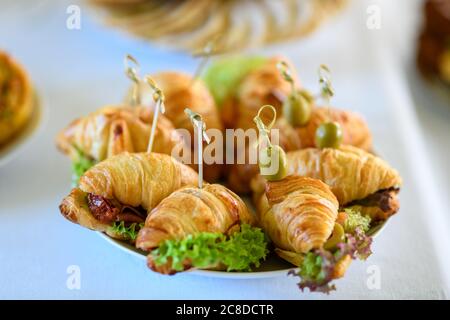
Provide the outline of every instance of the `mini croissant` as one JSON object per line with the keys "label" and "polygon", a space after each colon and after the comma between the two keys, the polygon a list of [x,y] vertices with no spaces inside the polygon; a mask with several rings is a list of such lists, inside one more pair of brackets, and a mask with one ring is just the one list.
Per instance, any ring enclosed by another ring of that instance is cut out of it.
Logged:
{"label": "mini croissant", "polygon": [[[287,153],[288,173],[318,179],[328,184],[342,206],[354,201],[361,200],[378,191],[393,188],[398,188],[402,185],[402,180],[398,172],[394,169],[385,161],[378,157],[363,150],[350,146],[342,146],[338,149],[328,148],[323,149],[309,148]],[[264,189],[264,183],[261,177],[256,177],[252,182],[252,188],[254,192],[261,194]]]}
{"label": "mini croissant", "polygon": [[[186,187],[176,191],[160,202],[160,204],[150,212],[145,222],[145,226],[140,230],[136,242],[136,246],[141,249],[147,251],[157,248],[162,241],[172,239],[182,239],[189,235],[204,232],[221,233],[227,235],[239,230],[240,224],[253,224],[254,220],[243,201],[235,194],[223,186],[218,184],[210,184],[201,189],[194,187]],[[168,266],[156,266],[149,254],[148,261],[149,267],[156,271],[163,273],[174,273]],[[185,268],[190,268],[187,264]]]}
{"label": "mini croissant", "polygon": [[165,97],[166,115],[174,124],[175,128],[185,128],[193,134],[193,128],[191,123],[184,113],[184,109],[188,107],[193,111],[199,113],[208,128],[212,128],[222,130],[222,124],[220,118],[219,112],[215,104],[214,99],[205,85],[200,79],[193,79],[190,75],[178,72],[162,72],[154,75],[154,78],[164,93]]}
{"label": "mini croissant", "polygon": [[122,221],[126,223],[143,222],[148,212],[174,191],[184,186],[195,185],[198,181],[198,177],[195,171],[189,167],[184,165],[168,155],[153,153],[123,153],[107,159],[99,163],[90,169],[81,177],[78,188],[74,188],[68,196],[64,198],[60,206],[60,210],[63,216],[73,222],[94,230],[106,232],[111,236],[117,238],[121,237],[110,230],[112,223]]}
{"label": "mini croissant", "polygon": [[[214,99],[205,85],[200,79],[193,79],[190,75],[179,72],[161,72],[154,75],[153,78],[164,94],[165,98],[165,115],[174,125],[176,129],[186,129],[192,139],[190,144],[193,150],[193,144],[194,130],[189,118],[185,115],[184,110],[188,107],[193,111],[201,115],[207,129],[216,129],[222,131],[223,128],[219,112],[216,106]],[[221,168],[218,164],[204,165],[204,170],[205,180],[210,182],[218,179],[221,173]],[[142,99],[142,104],[153,106],[154,104],[151,88],[143,82],[141,85]]]}
{"label": "mini croissant", "polygon": [[[342,144],[354,146],[367,151],[371,151],[372,147],[372,136],[365,120],[358,114],[350,111],[346,111],[334,108],[317,107],[312,110],[311,117],[308,122],[304,127],[299,127],[295,128],[301,144],[300,149],[311,147],[315,147],[315,134],[318,127],[323,123],[329,121],[333,121],[338,123],[342,126],[343,136]],[[279,130],[283,130],[283,126],[281,126]]]}
{"label": "mini croissant", "polygon": [[385,161],[378,157],[363,150],[350,146],[342,146],[340,149],[334,149],[328,148],[323,150],[311,148],[292,152],[287,154],[288,162],[288,170],[290,174],[296,174],[319,179],[328,184],[342,206],[356,200],[360,200],[380,190],[384,190],[392,188],[397,188],[402,184],[402,180],[398,172],[394,169]]}
{"label": "mini croissant", "polygon": [[[75,157],[77,149],[85,155],[97,161],[101,161],[114,155],[124,152],[143,152],[147,150],[153,117],[153,113],[149,108],[138,106],[134,107],[124,106],[109,106],[100,109],[85,117],[75,120],[57,136],[57,145],[60,150],[71,157]],[[170,154],[174,148],[181,150],[184,143],[182,137],[178,134],[170,121],[161,114],[158,119],[152,151],[166,154]]]}
{"label": "mini croissant", "polygon": [[[315,134],[319,125],[324,122],[331,116],[331,120],[340,124],[343,130],[343,144],[350,145],[369,151],[372,149],[372,137],[369,129],[363,118],[357,114],[352,112],[333,108],[329,109],[327,108],[315,107],[312,111],[311,116],[307,124],[302,127],[294,127],[289,124],[285,118],[281,117],[274,123],[273,130],[279,130],[279,144],[286,152],[315,147]],[[259,171],[257,164],[244,163],[246,164],[236,164],[229,167],[228,183],[233,190],[243,193],[251,191],[249,185],[251,180]],[[248,145],[245,151],[236,150],[236,152],[246,152],[248,155]]]}
{"label": "mini croissant", "polygon": [[[341,206],[359,205],[366,207],[363,211],[368,214],[374,219],[385,219],[398,211],[397,193],[402,183],[399,173],[383,160],[363,150],[350,146],[342,146],[338,149],[327,148],[323,149],[310,148],[287,153],[288,173],[296,175],[318,179],[326,183],[335,195]],[[252,180],[252,188],[255,193],[255,201],[259,201],[261,195],[264,191],[265,182],[260,176]],[[368,210],[369,207],[377,207],[381,210]]]}
{"label": "mini croissant", "polygon": [[[305,255],[309,252],[322,249],[332,233],[338,213],[339,204],[335,196],[327,185],[319,180],[310,178],[295,176],[289,176],[279,181],[267,182],[264,194],[258,208],[258,221],[274,243],[276,255],[297,266],[301,266]],[[331,279],[337,279],[344,275],[351,261],[351,255],[344,254],[331,269]]]}
{"label": "mini croissant", "polygon": [[[265,64],[252,71],[244,78],[240,84],[235,97],[229,97],[222,109],[222,117],[226,127],[246,129],[255,128],[253,119],[262,105],[270,104],[276,108],[277,113],[281,114],[281,109],[283,102],[291,91],[291,87],[289,83],[284,80],[276,65],[281,61],[289,61],[285,58],[280,56],[276,56],[266,61]],[[261,116],[265,122],[270,114],[262,113]],[[293,66],[289,63],[291,70],[293,70]],[[293,75],[295,78],[295,71]]]}
{"label": "mini croissant", "polygon": [[264,195],[267,199],[267,207],[263,207],[259,206],[258,211],[260,224],[273,241],[277,248],[298,253],[306,253],[313,249],[319,249],[327,240],[332,232],[338,212],[339,204],[335,196],[327,185],[319,180],[296,176],[289,176],[279,181],[267,182]]}

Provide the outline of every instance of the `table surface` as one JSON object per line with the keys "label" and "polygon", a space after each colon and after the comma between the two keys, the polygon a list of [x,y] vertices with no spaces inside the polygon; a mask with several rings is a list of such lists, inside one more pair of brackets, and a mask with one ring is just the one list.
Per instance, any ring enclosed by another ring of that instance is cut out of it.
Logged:
{"label": "table surface", "polygon": [[[70,187],[70,165],[67,159],[55,150],[54,135],[72,119],[106,104],[114,104],[121,100],[128,85],[122,70],[122,58],[125,53],[131,53],[139,59],[144,70],[178,69],[192,72],[197,64],[189,55],[171,52],[126,36],[121,32],[104,28],[84,4],[80,4],[82,15],[82,30],[67,30],[66,25],[68,1],[22,1],[0,0],[0,48],[7,50],[25,65],[33,79],[48,111],[42,131],[18,158],[0,169],[0,298],[16,298],[99,299],[103,298],[156,299],[213,299],[255,299],[412,298],[448,298],[448,263],[439,252],[448,234],[433,233],[449,221],[448,211],[428,214],[427,210],[437,211],[446,208],[450,187],[449,150],[448,146],[450,110],[446,101],[429,95],[411,65],[411,47],[417,25],[418,0],[399,5],[405,18],[401,23],[391,18],[399,12],[389,1],[377,1],[383,10],[383,28],[373,32],[364,27],[366,6],[354,5],[315,35],[302,42],[288,44],[266,49],[265,53],[283,53],[290,57],[300,69],[303,83],[315,86],[316,65],[327,62],[333,70],[337,90],[336,105],[357,110],[365,115],[374,133],[377,149],[405,176],[405,187],[402,191],[402,209],[375,243],[373,256],[366,262],[353,262],[344,279],[336,282],[338,290],[330,295],[302,293],[296,288],[295,279],[285,276],[268,279],[233,280],[216,279],[184,274],[169,277],[151,273],[142,262],[110,245],[97,234],[67,222],[58,212],[58,204]],[[382,38],[381,42],[395,52],[393,56],[404,63],[386,84],[374,66],[376,58],[367,38]],[[408,142],[396,117],[388,108],[395,108],[396,102],[408,104],[413,125],[419,125],[411,136],[424,141],[423,147]],[[81,273],[81,289],[72,291],[67,286],[69,266],[78,266]],[[398,82],[394,79],[406,79],[404,90],[412,89],[413,95],[393,97],[387,94]],[[374,269],[381,270],[381,286],[379,290],[370,290],[366,283]],[[426,175],[428,183],[423,183],[417,170]],[[423,154],[414,156],[415,150]]]}

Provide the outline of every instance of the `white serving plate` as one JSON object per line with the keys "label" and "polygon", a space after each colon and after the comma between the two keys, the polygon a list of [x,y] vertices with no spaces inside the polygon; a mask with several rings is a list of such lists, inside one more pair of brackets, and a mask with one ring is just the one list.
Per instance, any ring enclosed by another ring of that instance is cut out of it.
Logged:
{"label": "white serving plate", "polygon": [[45,112],[44,111],[44,106],[40,97],[35,92],[34,97],[34,105],[32,113],[29,121],[23,129],[17,134],[8,142],[4,145],[0,146],[0,167],[4,165],[15,158],[28,145],[37,134],[41,125],[42,127]]}
{"label": "white serving plate", "polygon": [[[193,269],[185,272],[197,275],[216,278],[241,279],[270,278],[280,276],[285,276],[289,270],[296,268],[291,264],[278,257],[275,253],[270,252],[266,260],[262,262],[260,268],[254,268],[252,272],[232,272],[208,270]],[[126,242],[114,239],[101,232],[97,233],[109,243],[121,250],[126,252],[131,255],[137,257],[145,264],[146,258],[146,253],[138,249]],[[375,238],[384,230],[387,224],[387,221],[369,230],[373,238]]]}

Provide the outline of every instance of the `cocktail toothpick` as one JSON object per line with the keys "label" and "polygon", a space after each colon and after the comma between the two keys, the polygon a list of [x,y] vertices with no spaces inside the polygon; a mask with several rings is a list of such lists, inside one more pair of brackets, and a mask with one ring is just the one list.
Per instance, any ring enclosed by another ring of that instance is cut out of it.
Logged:
{"label": "cocktail toothpick", "polygon": [[203,140],[208,144],[210,143],[210,139],[206,133],[206,126],[202,119],[201,115],[193,111],[188,108],[187,107],[184,111],[191,121],[197,134],[198,169],[198,187],[201,189],[203,185]]}
{"label": "cocktail toothpick", "polygon": [[132,106],[138,105],[141,103],[140,84],[141,80],[139,75],[140,67],[138,62],[132,55],[128,54],[124,57],[124,64],[126,77],[127,76],[133,83],[131,101]]}
{"label": "cocktail toothpick", "polygon": [[[276,110],[272,105],[263,105],[259,110],[257,114],[254,118],[253,120],[255,123],[258,129],[261,139],[263,138],[265,139],[268,146],[272,146],[271,141],[269,136],[272,128],[275,123],[277,115]],[[272,119],[269,124],[266,125],[263,121],[261,117],[261,114],[264,109],[269,109],[272,111],[273,115]],[[259,144],[260,146],[260,143],[258,143],[257,148]]]}
{"label": "cocktail toothpick", "polygon": [[320,65],[319,70],[319,80],[321,87],[321,96],[326,102],[328,110],[328,121],[321,124],[317,127],[315,135],[315,142],[317,147],[322,148],[337,148],[340,146],[343,139],[343,132],[341,124],[337,121],[333,121],[330,99],[334,95],[334,91],[331,83],[331,79],[330,72],[327,66],[323,65]]}
{"label": "cocktail toothpick", "polygon": [[161,89],[157,85],[155,81],[148,75],[144,79],[145,83],[149,85],[153,91],[153,99],[155,103],[154,114],[152,124],[147,151],[149,154],[152,150],[152,149],[159,114],[160,113],[165,114],[164,98],[165,100],[164,95]]}
{"label": "cocktail toothpick", "polygon": [[[270,105],[264,105],[259,110],[257,115],[255,116],[254,121],[258,128],[260,138],[258,142],[259,150],[259,166],[261,175],[269,181],[274,181],[283,179],[287,174],[287,160],[285,151],[278,145],[272,144],[269,135],[272,128],[276,120],[276,109]],[[268,107],[272,111],[273,117],[270,123],[266,125],[261,118],[261,112]],[[261,145],[261,139],[265,139],[266,146]]]}
{"label": "cocktail toothpick", "polygon": [[277,68],[284,79],[286,81],[291,85],[291,93],[294,93],[296,89],[295,87],[295,83],[294,78],[293,78],[291,69],[285,61],[281,61],[277,63]]}
{"label": "cocktail toothpick", "polygon": [[219,51],[215,50],[215,48],[220,37],[220,35],[216,35],[214,38],[207,42],[203,49],[199,52],[192,55],[195,57],[200,57],[201,59],[199,64],[194,74],[193,81],[194,82],[200,77],[211,56],[221,53]]}
{"label": "cocktail toothpick", "polygon": [[326,65],[322,64],[321,64],[318,71],[319,75],[319,82],[321,86],[321,91],[320,95],[326,102],[328,110],[329,121],[332,121],[331,112],[331,107],[330,100],[334,95],[334,90],[331,83],[331,74],[329,69]]}

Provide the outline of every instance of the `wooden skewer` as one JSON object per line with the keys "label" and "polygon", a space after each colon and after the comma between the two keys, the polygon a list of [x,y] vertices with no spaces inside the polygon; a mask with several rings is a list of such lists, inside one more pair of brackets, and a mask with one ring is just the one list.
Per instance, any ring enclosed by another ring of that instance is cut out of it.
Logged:
{"label": "wooden skewer", "polygon": [[281,75],[284,79],[286,81],[291,85],[291,92],[294,93],[295,93],[295,82],[288,64],[284,61],[281,61],[277,63],[277,67]]}
{"label": "wooden skewer", "polygon": [[131,103],[133,106],[138,105],[141,103],[140,85],[141,80],[139,76],[140,67],[138,62],[132,55],[128,54],[124,57],[124,62],[125,72],[126,76],[133,82],[133,87],[132,92]]}
{"label": "wooden skewer", "polygon": [[325,99],[327,105],[328,111],[328,117],[330,122],[332,121],[330,100],[334,95],[334,90],[331,83],[331,77],[329,68],[325,65],[321,64],[319,68],[319,82],[322,86],[321,91],[321,95],[323,99]]}
{"label": "wooden skewer", "polygon": [[198,186],[201,190],[203,186],[203,140],[208,144],[210,143],[210,139],[206,133],[206,126],[202,119],[201,115],[193,111],[188,108],[187,107],[184,111],[191,121],[193,125],[197,132],[197,136],[198,168]]}
{"label": "wooden skewer", "polygon": [[[257,126],[261,140],[262,140],[262,138],[266,139],[266,143],[270,146],[272,145],[271,143],[270,136],[270,132],[272,128],[275,123],[277,115],[276,110],[272,105],[263,105],[259,110],[257,114],[254,118],[253,120]],[[262,111],[267,108],[269,109],[273,112],[273,117],[269,124],[266,125],[263,121],[261,117],[261,115]],[[257,147],[258,147],[260,143],[258,141]]]}
{"label": "wooden skewer", "polygon": [[164,102],[165,98],[163,93],[161,89],[157,86],[155,81],[148,75],[144,78],[147,84],[151,87],[154,92],[153,94],[153,98],[155,102],[154,114],[152,124],[147,150],[148,154],[152,152],[152,147],[154,142],[154,138],[157,125],[158,118],[160,111],[163,115],[165,113],[165,109]]}
{"label": "wooden skewer", "polygon": [[215,48],[219,39],[221,35],[219,34],[214,37],[209,41],[206,44],[202,50],[198,53],[194,53],[193,56],[196,57],[201,57],[200,63],[199,64],[194,74],[193,81],[194,82],[200,77],[211,56],[221,53],[219,51],[215,50]]}

